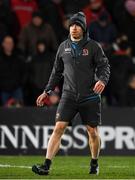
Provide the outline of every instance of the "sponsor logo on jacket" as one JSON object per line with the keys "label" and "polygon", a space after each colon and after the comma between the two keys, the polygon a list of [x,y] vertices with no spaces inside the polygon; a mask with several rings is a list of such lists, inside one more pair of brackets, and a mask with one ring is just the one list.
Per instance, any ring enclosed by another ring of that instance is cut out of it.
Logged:
{"label": "sponsor logo on jacket", "polygon": [[65,52],[68,53],[70,53],[71,52],[71,48],[65,48]]}

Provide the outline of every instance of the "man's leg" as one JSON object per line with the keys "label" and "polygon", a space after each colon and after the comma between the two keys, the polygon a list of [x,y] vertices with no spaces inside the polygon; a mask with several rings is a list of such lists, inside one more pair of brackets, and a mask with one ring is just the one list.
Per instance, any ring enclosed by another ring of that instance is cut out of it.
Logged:
{"label": "man's leg", "polygon": [[68,122],[67,122],[60,121],[56,122],[56,124],[52,134],[49,140],[47,150],[46,157],[45,161],[43,165],[35,165],[32,167],[32,171],[36,173],[36,174],[43,175],[47,175],[49,174],[49,170],[51,165],[51,161],[52,159],[56,154],[58,152],[61,140],[61,136],[63,135],[64,131],[66,128],[68,124]]}
{"label": "man's leg", "polygon": [[49,140],[47,149],[46,158],[47,159],[53,160],[52,159],[56,154],[58,152],[61,140],[61,137],[64,132],[64,131],[68,124],[68,122],[65,122],[60,121],[56,122],[56,124],[52,134]]}
{"label": "man's leg", "polygon": [[96,127],[91,127],[87,125],[86,128],[87,126],[87,130],[89,138],[89,144],[92,158],[91,162],[90,166],[91,164],[90,174],[97,174],[99,173],[98,168],[98,159],[100,151],[101,143],[100,137],[99,135],[98,128]]}
{"label": "man's leg", "polygon": [[60,102],[57,109],[56,116],[56,122],[57,122],[54,129],[52,134],[48,143],[47,153],[46,154],[46,158],[44,164],[41,166],[34,165],[32,169],[34,172],[40,175],[47,175],[49,174],[49,170],[51,163],[52,158],[54,157],[58,150],[60,145],[61,139],[62,134],[63,134],[65,129],[74,117],[76,115],[77,111],[76,101],[73,95],[71,93],[70,97],[69,94],[63,94],[61,98]]}
{"label": "man's leg", "polygon": [[89,138],[89,144],[91,153],[92,159],[98,159],[99,154],[100,150],[101,143],[100,142],[100,138],[98,130],[98,128],[96,127],[85,126],[87,127],[87,130]]}
{"label": "man's leg", "polygon": [[90,174],[97,174],[99,173],[98,162],[98,158],[100,150],[100,139],[98,130],[97,126],[101,124],[101,101],[100,96],[95,94],[94,96],[90,97],[91,99],[92,97],[95,99],[91,100],[83,101],[79,106],[79,110],[81,118],[84,124],[86,124],[86,126],[89,138],[89,142],[92,159],[90,165]]}

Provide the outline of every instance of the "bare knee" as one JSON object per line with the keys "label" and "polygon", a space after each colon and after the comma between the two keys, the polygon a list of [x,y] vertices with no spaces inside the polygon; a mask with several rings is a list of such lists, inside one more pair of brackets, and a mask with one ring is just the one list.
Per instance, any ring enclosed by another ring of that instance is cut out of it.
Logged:
{"label": "bare knee", "polygon": [[56,135],[54,136],[62,136],[62,134],[63,134],[65,129],[67,125],[64,123],[59,122],[57,123],[56,123],[53,133],[54,134]]}
{"label": "bare knee", "polygon": [[93,127],[87,126],[87,130],[88,134],[91,139],[96,139],[99,135],[97,127]]}

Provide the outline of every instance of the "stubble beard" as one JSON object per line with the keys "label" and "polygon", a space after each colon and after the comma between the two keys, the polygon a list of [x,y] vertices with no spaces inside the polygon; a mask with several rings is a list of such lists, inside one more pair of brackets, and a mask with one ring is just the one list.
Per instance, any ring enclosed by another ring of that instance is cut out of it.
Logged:
{"label": "stubble beard", "polygon": [[78,41],[82,39],[82,35],[74,36],[76,35],[71,35],[71,39],[76,40],[74,41]]}

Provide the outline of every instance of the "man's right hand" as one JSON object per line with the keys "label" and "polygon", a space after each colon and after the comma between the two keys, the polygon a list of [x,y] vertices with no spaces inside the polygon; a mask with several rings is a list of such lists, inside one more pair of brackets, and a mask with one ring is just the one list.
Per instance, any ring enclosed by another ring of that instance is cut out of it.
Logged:
{"label": "man's right hand", "polygon": [[46,92],[44,92],[37,98],[36,102],[37,106],[43,106],[44,104],[44,102],[47,97],[48,96]]}

